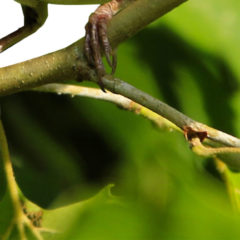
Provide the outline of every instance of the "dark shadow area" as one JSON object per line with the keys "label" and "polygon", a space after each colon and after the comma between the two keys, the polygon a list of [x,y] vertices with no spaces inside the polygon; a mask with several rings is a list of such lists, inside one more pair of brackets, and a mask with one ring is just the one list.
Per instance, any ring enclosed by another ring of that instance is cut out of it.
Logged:
{"label": "dark shadow area", "polygon": [[[236,78],[227,62],[220,56],[216,56],[198,49],[190,43],[182,39],[181,36],[175,33],[169,28],[165,26],[160,26],[158,27],[146,29],[140,33],[132,41],[139,46],[139,58],[150,66],[158,83],[159,88],[166,102],[170,105],[184,112],[181,105],[176,92],[176,84],[178,84],[178,75],[176,71],[176,67],[179,68],[184,67],[184,69],[188,69],[190,74],[197,83],[204,100],[204,106],[213,127],[220,129],[234,135],[234,124],[233,126],[234,113],[230,105],[231,98],[235,91],[237,91],[238,83]],[[197,108],[197,106],[193,103],[193,107]]]}
{"label": "dark shadow area", "polygon": [[[84,104],[81,109],[75,107],[70,97],[62,96],[60,97],[53,94],[38,94],[37,93],[23,93],[4,98],[1,105],[3,110],[4,122],[11,150],[12,156],[21,156],[20,160],[14,158],[15,173],[20,186],[25,192],[25,194],[37,203],[43,206],[47,206],[59,193],[68,189],[75,185],[83,187],[82,199],[92,196],[104,186],[109,183],[116,182],[117,176],[117,172],[121,150],[117,151],[111,144],[111,138],[108,143],[96,127],[89,124],[88,118],[84,111]],[[95,192],[87,192],[92,188]]]}

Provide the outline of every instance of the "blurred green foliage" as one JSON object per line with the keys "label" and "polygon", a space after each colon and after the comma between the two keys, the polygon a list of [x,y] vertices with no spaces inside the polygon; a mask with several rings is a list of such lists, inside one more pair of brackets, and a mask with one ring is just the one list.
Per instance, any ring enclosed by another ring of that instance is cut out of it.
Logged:
{"label": "blurred green foliage", "polygon": [[[228,239],[237,239],[240,235],[239,216],[234,213],[224,183],[220,178],[211,159],[205,160],[193,154],[180,133],[160,131],[152,126],[147,120],[118,108],[112,104],[89,99],[28,92],[6,97],[2,101],[4,122],[8,138],[17,181],[24,194],[35,203],[45,208],[54,209],[59,212],[55,219],[55,224],[61,229],[66,226],[64,235],[47,236],[47,239],[90,240],[138,240],[163,239],[167,240]],[[119,47],[118,52],[118,67],[116,76],[149,93],[197,120],[236,136],[240,135],[240,93],[239,88],[240,70],[238,64],[240,53],[239,43],[240,9],[240,2],[236,0],[222,1],[210,0],[208,1],[190,1],[168,14]],[[71,205],[65,210],[60,207],[92,197],[110,183],[114,183],[113,194],[122,198],[122,203],[109,202],[107,197],[100,200],[94,200],[92,204]],[[43,221],[47,228],[52,215],[46,212]],[[238,174],[234,173],[234,179],[239,185]]]}

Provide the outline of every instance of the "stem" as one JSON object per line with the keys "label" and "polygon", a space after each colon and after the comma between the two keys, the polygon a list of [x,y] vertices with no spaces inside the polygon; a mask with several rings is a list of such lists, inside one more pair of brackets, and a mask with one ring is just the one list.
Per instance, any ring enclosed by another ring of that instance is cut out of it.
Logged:
{"label": "stem", "polygon": [[113,103],[126,110],[133,112],[146,118],[150,120],[154,123],[161,128],[166,128],[170,130],[174,129],[178,131],[181,131],[177,126],[165,118],[143,106],[135,102],[130,99],[120,95],[112,93],[108,91],[105,93],[100,89],[84,87],[75,85],[63,84],[48,84],[34,89],[32,90],[36,91],[52,93],[56,93],[59,95],[63,94],[67,94],[72,97],[76,96],[87,97],[105,101]]}
{"label": "stem", "polygon": [[103,77],[103,83],[106,88],[115,93],[126,97],[140,104],[158,114],[165,118],[176,125],[178,127],[183,130],[186,126],[191,127],[194,131],[199,132],[207,132],[207,138],[211,140],[228,146],[235,147],[240,147],[240,139],[237,138],[208,126],[198,122],[192,119],[175,109],[155,98],[144,92],[125,82],[121,80],[110,76],[110,77]]}
{"label": "stem", "polygon": [[[113,103],[127,110],[131,111],[148,119],[155,123],[158,127],[163,128],[178,130],[178,132],[182,128],[184,134],[189,142],[193,152],[201,156],[208,157],[217,157],[227,164],[229,168],[239,171],[240,167],[240,147],[224,147],[220,146],[216,147],[216,142],[231,144],[230,140],[234,139],[236,143],[240,140],[220,131],[211,128],[193,120],[162,102],[118,79],[108,78],[103,79],[105,85],[111,90],[123,95],[114,94],[109,91],[105,93],[98,89],[83,87],[74,85],[60,84],[49,84],[33,89],[36,91],[47,92],[51,92],[59,94],[68,94],[73,97],[76,96],[89,97],[106,101]],[[210,139],[218,138],[214,142],[207,140],[205,144],[213,146],[212,147],[203,145],[200,140],[198,133],[198,129],[191,128],[191,132],[196,135],[187,135],[185,124],[188,124],[192,126],[202,126],[202,132],[207,133],[206,137]],[[133,100],[140,102],[138,103],[134,102]],[[123,96],[128,96],[128,98]]]}
{"label": "stem", "polygon": [[1,157],[3,161],[3,165],[6,175],[7,184],[8,188],[13,204],[13,205],[16,209],[14,210],[18,210],[20,206],[20,205],[18,197],[18,189],[15,180],[14,176],[8,148],[8,145],[5,133],[2,122],[0,119],[0,139],[1,153]]}
{"label": "stem", "polygon": [[[119,79],[109,76],[103,78],[103,82],[107,89],[115,93],[115,94],[109,92],[105,93],[98,89],[82,87],[74,85],[60,84],[51,84],[45,85],[41,87],[34,89],[38,91],[50,92],[54,92],[60,94],[68,94],[73,96],[77,95],[99,99],[111,102],[116,104],[124,108],[139,114],[139,113],[144,116],[155,122],[154,117],[159,121],[159,116],[162,120],[159,122],[166,121],[166,125],[171,126],[171,128],[180,129],[184,130],[187,125],[197,132],[200,131],[207,132],[207,138],[215,142],[223,144],[228,146],[235,147],[234,151],[239,151],[235,149],[240,146],[240,139],[237,138],[198,122],[192,119],[180,112],[159,100],[142,91],[123,81]],[[223,151],[228,151],[229,148],[227,148]]]}
{"label": "stem", "polygon": [[[7,185],[7,190],[9,193],[11,201],[12,199],[12,204],[14,211],[15,217],[14,215],[13,224],[17,221],[17,227],[19,231],[20,237],[21,240],[26,240],[24,232],[23,225],[21,222],[23,213],[22,212],[21,206],[18,195],[18,190],[17,185],[15,180],[11,162],[10,157],[7,140],[4,129],[1,119],[0,120],[0,140],[1,152],[1,156],[3,163],[3,167],[5,172]],[[10,230],[11,232],[12,225],[11,223]],[[8,233],[10,231],[7,231],[7,235]]]}

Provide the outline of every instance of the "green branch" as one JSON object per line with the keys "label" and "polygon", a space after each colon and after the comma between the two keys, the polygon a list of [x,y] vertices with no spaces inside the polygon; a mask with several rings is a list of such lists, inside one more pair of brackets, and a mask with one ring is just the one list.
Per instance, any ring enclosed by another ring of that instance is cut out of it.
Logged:
{"label": "green branch", "polygon": [[59,95],[66,94],[72,97],[76,96],[92,98],[109,102],[115,104],[121,108],[132,112],[138,115],[145,117],[151,121],[157,126],[162,129],[167,129],[171,131],[173,130],[181,131],[181,129],[167,119],[143,106],[135,102],[130,99],[120,95],[112,93],[108,91],[105,93],[99,89],[66,84],[47,84],[32,90],[49,93],[56,93]]}
{"label": "green branch", "polygon": [[[9,211],[12,211],[13,215],[11,220],[7,219],[10,223],[5,230],[5,232],[0,236],[1,240],[8,240],[12,233],[14,228],[17,228],[18,232],[16,236],[18,236],[17,239],[22,240],[27,240],[26,233],[31,231],[37,240],[43,240],[39,232],[24,213],[23,208],[20,201],[20,195],[16,181],[14,175],[8,146],[7,140],[2,122],[0,118],[0,155],[1,159],[0,160],[3,167],[6,183],[6,190],[3,198],[8,198],[11,202],[11,206],[7,206]],[[1,200],[1,204],[4,204],[5,200]]]}
{"label": "green branch", "polygon": [[[46,55],[41,57],[3,68],[0,68],[0,96],[8,95],[34,87],[40,86],[47,83],[60,82],[70,80],[85,80],[96,81],[96,77],[94,72],[89,70],[90,69],[83,54],[83,38],[66,48]],[[109,25],[108,33],[110,41],[113,47],[115,47],[123,41],[130,37],[153,21],[185,1],[186,0],[139,0],[133,2],[133,3],[114,17]]]}
{"label": "green branch", "polygon": [[[112,92],[103,93],[100,89],[89,88],[65,84],[49,84],[33,89],[35,90],[45,92],[51,92],[59,94],[68,94],[72,96],[77,96],[88,97],[111,102],[125,109],[145,117],[155,123],[160,128],[174,129],[182,132],[185,136],[194,152],[199,155],[206,157],[210,157],[217,156],[231,168],[231,169],[239,171],[240,169],[240,139],[237,138],[213,128],[207,126],[192,119],[180,112],[157,99],[121,80],[110,77],[103,78],[103,83]],[[202,136],[198,134],[204,134],[204,138],[200,139]],[[199,141],[204,139],[204,146],[201,141]]]}

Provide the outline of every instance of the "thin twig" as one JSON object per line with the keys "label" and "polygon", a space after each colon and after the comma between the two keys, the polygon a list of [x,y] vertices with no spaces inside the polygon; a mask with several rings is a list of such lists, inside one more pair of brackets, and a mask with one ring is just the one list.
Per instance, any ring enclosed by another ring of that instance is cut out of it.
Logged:
{"label": "thin twig", "polygon": [[66,94],[72,97],[79,96],[83,97],[87,97],[105,101],[113,103],[122,108],[129,111],[133,112],[146,118],[150,120],[155,124],[162,129],[174,130],[181,131],[177,126],[165,118],[143,106],[123,96],[116,94],[112,93],[108,90],[105,94],[102,90],[95,88],[84,87],[76,85],[62,84],[47,84],[32,90],[36,91],[52,93],[56,93],[59,95]]}
{"label": "thin twig", "polygon": [[5,175],[7,187],[5,194],[6,195],[8,194],[12,204],[13,211],[13,215],[10,223],[1,237],[2,240],[7,240],[11,234],[14,228],[18,228],[18,240],[27,240],[26,233],[28,231],[32,231],[33,235],[39,240],[43,240],[42,236],[38,230],[32,223],[24,213],[22,207],[20,199],[20,195],[17,184],[15,179],[9,152],[7,140],[2,122],[0,118],[0,145],[1,159]]}
{"label": "thin twig", "polygon": [[[133,111],[134,108],[138,112],[144,107],[150,111],[158,114],[164,119],[169,120],[167,125],[171,124],[172,129],[174,125],[183,130],[186,127],[191,127],[195,132],[201,131],[207,133],[207,138],[217,143],[223,144],[227,146],[236,147],[240,147],[240,139],[237,138],[225,133],[198,122],[192,119],[168,105],[144,92],[121,80],[110,76],[105,76],[103,80],[104,85],[111,91],[115,93],[115,94],[109,92],[104,94],[101,90],[97,89],[86,88],[74,85],[60,84],[51,84],[45,85],[36,89],[39,91],[50,92],[54,92],[60,94],[66,94],[84,96],[103,100],[112,102],[124,108]],[[147,112],[145,117],[153,115],[149,112]]]}
{"label": "thin twig", "polygon": [[236,147],[240,147],[240,139],[239,139],[228,134],[210,127],[204,124],[198,122],[190,118],[182,113],[159,100],[144,92],[125,82],[121,80],[116,78],[112,78],[111,76],[107,76],[103,78],[104,86],[111,91],[115,93],[126,97],[142,105],[156,113],[167,119],[183,130],[187,127],[191,128],[197,132],[206,132],[207,136],[206,137],[211,140],[215,142],[223,144],[227,146]]}
{"label": "thin twig", "polygon": [[12,202],[12,206],[14,213],[14,215],[11,223],[6,231],[4,238],[8,236],[13,228],[14,224],[16,224],[19,234],[20,240],[26,240],[23,223],[22,222],[22,218],[23,214],[20,203],[19,198],[18,188],[15,180],[9,153],[7,140],[4,129],[1,119],[0,120],[0,141],[1,157],[5,174],[7,186],[7,192],[9,195]]}

